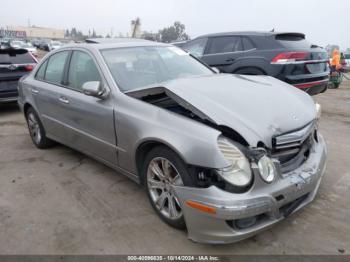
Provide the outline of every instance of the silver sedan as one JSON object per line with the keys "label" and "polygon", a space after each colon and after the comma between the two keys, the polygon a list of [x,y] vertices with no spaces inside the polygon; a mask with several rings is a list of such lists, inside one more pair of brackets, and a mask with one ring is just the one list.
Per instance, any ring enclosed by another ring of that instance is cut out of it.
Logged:
{"label": "silver sedan", "polygon": [[137,182],[144,185],[152,207],[163,221],[176,228],[187,229],[188,237],[194,241],[210,243],[224,243],[233,242],[249,237],[290,215],[313,200],[325,169],[326,157],[325,143],[317,128],[321,110],[307,94],[272,77],[219,74],[187,53],[174,46],[146,41],[124,39],[109,41],[111,43],[94,43],[66,46],[48,54],[31,74],[21,79],[19,86],[19,104],[26,118],[33,143],[40,149],[48,148],[58,142],[80,151],[100,161]]}

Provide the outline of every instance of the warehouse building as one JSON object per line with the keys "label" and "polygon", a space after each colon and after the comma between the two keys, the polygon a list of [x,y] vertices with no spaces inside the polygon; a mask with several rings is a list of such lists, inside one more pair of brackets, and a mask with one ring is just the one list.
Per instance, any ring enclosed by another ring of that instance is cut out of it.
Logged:
{"label": "warehouse building", "polygon": [[8,25],[7,30],[21,32],[25,32],[26,37],[29,38],[38,38],[57,39],[64,39],[65,31],[61,29],[57,29],[40,27],[32,26],[33,27],[17,26],[9,26]]}

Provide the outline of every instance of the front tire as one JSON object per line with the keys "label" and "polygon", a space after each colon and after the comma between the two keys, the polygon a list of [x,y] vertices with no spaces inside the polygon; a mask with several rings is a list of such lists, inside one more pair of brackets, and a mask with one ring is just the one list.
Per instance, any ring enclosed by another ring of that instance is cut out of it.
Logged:
{"label": "front tire", "polygon": [[164,222],[173,227],[179,229],[185,229],[186,227],[184,217],[180,203],[176,196],[172,186],[192,186],[192,181],[187,166],[181,158],[174,152],[166,147],[160,146],[150,151],[147,156],[143,166],[142,172],[148,197],[153,208],[157,214]]}
{"label": "front tire", "polygon": [[29,108],[26,113],[26,119],[28,127],[29,132],[32,140],[35,146],[40,149],[45,149],[53,146],[54,142],[46,137],[46,133],[44,128],[37,114],[33,108]]}

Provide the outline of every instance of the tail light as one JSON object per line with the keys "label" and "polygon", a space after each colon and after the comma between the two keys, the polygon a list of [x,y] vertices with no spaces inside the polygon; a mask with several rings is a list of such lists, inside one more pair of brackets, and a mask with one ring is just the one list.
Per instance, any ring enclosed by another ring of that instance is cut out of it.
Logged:
{"label": "tail light", "polygon": [[296,62],[305,60],[309,54],[308,52],[285,52],[279,54],[272,59],[271,63],[278,64],[283,64],[294,63]]}
{"label": "tail light", "polygon": [[32,71],[34,68],[34,66],[32,65],[27,65],[24,67],[26,71]]}

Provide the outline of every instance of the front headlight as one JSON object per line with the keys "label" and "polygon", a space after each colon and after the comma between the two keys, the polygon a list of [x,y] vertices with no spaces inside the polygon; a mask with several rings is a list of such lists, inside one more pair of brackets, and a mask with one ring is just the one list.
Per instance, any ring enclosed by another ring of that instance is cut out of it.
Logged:
{"label": "front headlight", "polygon": [[227,139],[223,137],[219,137],[218,142],[218,146],[224,157],[230,164],[227,168],[219,170],[219,173],[224,180],[235,186],[243,187],[249,185],[252,179],[252,172],[250,168],[250,164],[248,160],[242,152],[231,142]]}
{"label": "front headlight", "polygon": [[258,163],[259,171],[262,178],[265,182],[270,183],[274,181],[276,174],[276,169],[275,165],[272,160],[272,159],[265,155],[261,157]]}
{"label": "front headlight", "polygon": [[319,103],[315,103],[316,111],[316,119],[320,119],[322,114],[322,109],[320,104]]}

